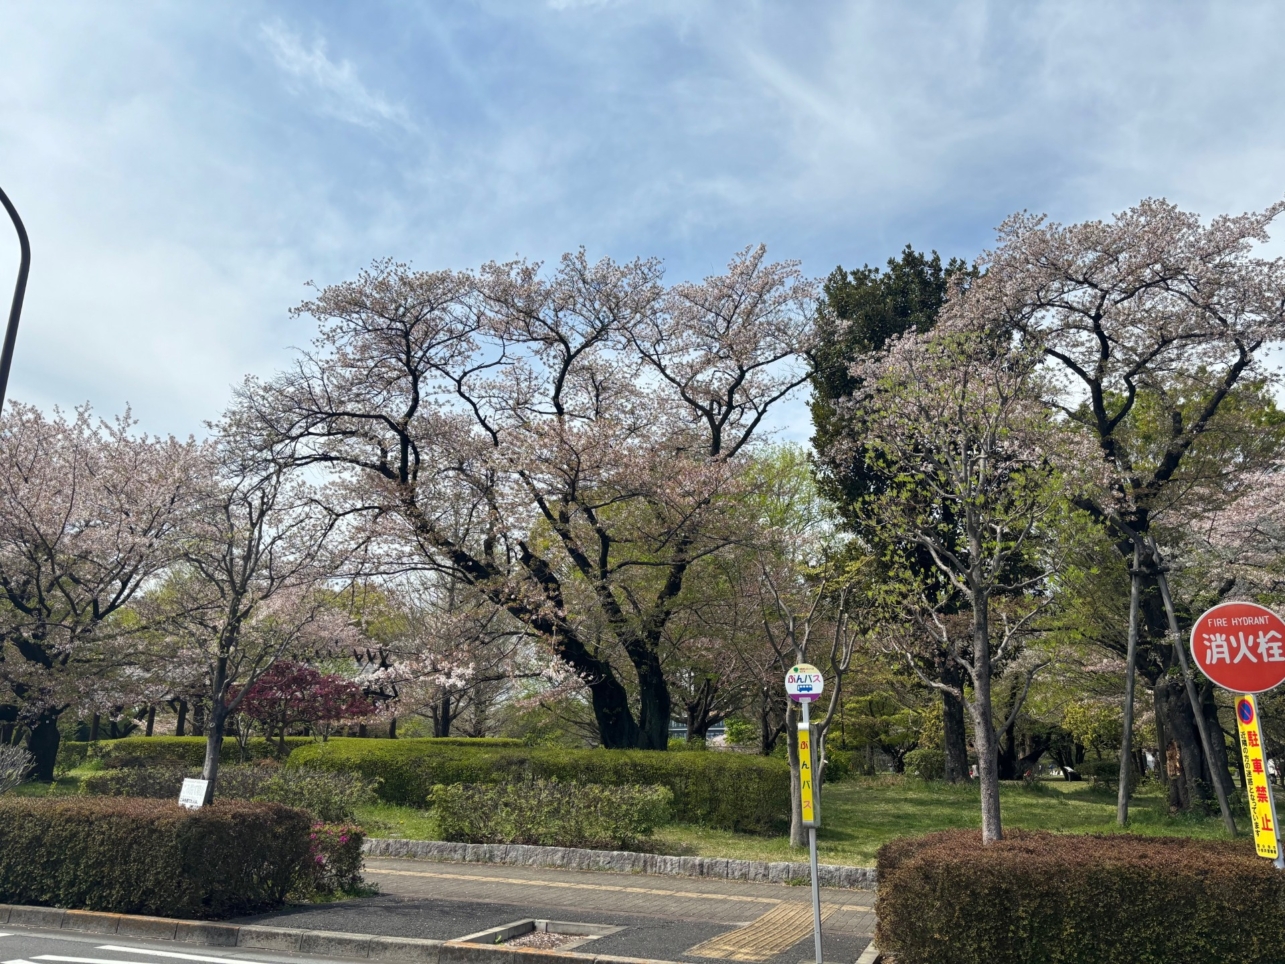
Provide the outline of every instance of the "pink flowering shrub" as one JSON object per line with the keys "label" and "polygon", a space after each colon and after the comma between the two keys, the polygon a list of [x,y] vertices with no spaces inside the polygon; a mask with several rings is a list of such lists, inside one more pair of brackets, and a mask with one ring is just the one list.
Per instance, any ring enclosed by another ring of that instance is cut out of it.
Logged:
{"label": "pink flowering shrub", "polygon": [[351,892],[362,885],[362,845],[366,834],[359,825],[344,823],[339,824],[313,823],[309,837],[310,852],[305,875],[308,879],[306,886],[299,888],[315,894],[330,894],[338,892]]}

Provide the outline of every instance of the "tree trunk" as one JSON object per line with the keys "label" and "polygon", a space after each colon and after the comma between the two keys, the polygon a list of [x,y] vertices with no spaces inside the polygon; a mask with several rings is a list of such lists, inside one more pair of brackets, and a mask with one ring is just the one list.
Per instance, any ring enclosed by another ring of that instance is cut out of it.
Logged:
{"label": "tree trunk", "polygon": [[216,698],[211,708],[206,728],[206,749],[201,778],[208,781],[204,803],[208,805],[214,802],[227,714],[221,700]]}
{"label": "tree trunk", "polygon": [[448,737],[450,733],[452,701],[449,690],[443,692],[433,709],[434,737],[441,738]]}
{"label": "tree trunk", "polygon": [[791,805],[790,833],[789,838],[791,848],[798,848],[804,846],[806,842],[805,830],[802,824],[801,807],[801,790],[800,757],[797,740],[799,714],[795,704],[792,700],[786,714],[787,753],[790,773]]}
{"label": "tree trunk", "polygon": [[197,700],[192,708],[192,735],[200,737],[205,736],[206,716],[206,708],[203,700]]}
{"label": "tree trunk", "polygon": [[397,739],[397,717],[393,716],[390,720],[389,727],[389,739]]}
{"label": "tree trunk", "polygon": [[155,705],[149,705],[146,718],[145,736],[152,737],[154,732],[154,726],[156,710]]}
{"label": "tree trunk", "polygon": [[185,728],[187,712],[187,702],[181,699],[177,701],[177,717],[175,735],[181,737],[185,735]]}
{"label": "tree trunk", "polygon": [[1128,769],[1132,750],[1139,612],[1140,598],[1139,573],[1141,558],[1141,546],[1134,540],[1130,582],[1131,586],[1126,659],[1125,698],[1122,723],[1121,764],[1119,779],[1117,805],[1117,824],[1122,827],[1126,826],[1131,789]]}
{"label": "tree trunk", "polygon": [[1170,742],[1165,750],[1169,781],[1180,785],[1170,787],[1170,806],[1185,810],[1195,807],[1204,812],[1209,811],[1210,787],[1201,777],[1204,767],[1199,737],[1194,725],[1190,704],[1182,682],[1175,677],[1165,675],[1158,679],[1154,688],[1154,704],[1157,718],[1163,721],[1163,729]]}
{"label": "tree trunk", "polygon": [[989,639],[988,599],[980,593],[975,593],[973,600],[974,695],[972,705],[975,744],[977,749],[981,807],[983,844],[990,844],[1003,839],[999,793],[998,746],[992,715],[991,671]]}
{"label": "tree trunk", "polygon": [[650,659],[636,661],[639,685],[639,710],[637,726],[636,748],[667,751],[672,708],[671,698],[658,658],[652,653]]}
{"label": "tree trunk", "polygon": [[28,739],[28,749],[33,757],[33,774],[35,779],[42,782],[54,782],[56,763],[60,741],[58,726],[59,713],[47,709],[30,728]]}
{"label": "tree trunk", "polygon": [[99,740],[100,732],[100,714],[96,712],[92,715],[89,739],[90,742],[95,742]]}
{"label": "tree trunk", "polygon": [[[960,698],[942,691],[945,768],[945,778],[948,782],[955,783],[966,781],[969,777],[964,703]],[[963,673],[957,665],[943,661],[939,676],[941,682],[962,692],[963,684]]]}

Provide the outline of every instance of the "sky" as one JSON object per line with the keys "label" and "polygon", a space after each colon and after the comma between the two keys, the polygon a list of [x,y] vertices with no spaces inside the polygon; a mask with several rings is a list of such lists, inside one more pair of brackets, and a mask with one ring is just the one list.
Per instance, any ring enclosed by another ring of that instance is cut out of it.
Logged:
{"label": "sky", "polygon": [[[269,375],[311,338],[311,322],[288,315],[313,283],[341,282],[375,258],[391,257],[423,269],[466,268],[516,256],[549,262],[583,245],[591,257],[661,257],[670,282],[716,274],[736,250],[763,241],[774,259],[799,259],[808,274],[883,262],[906,245],[972,259],[992,242],[996,225],[1016,210],[1042,211],[1061,222],[1106,217],[1147,197],[1164,197],[1206,216],[1262,208],[1285,195],[1285,72],[1279,64],[1285,5],[1277,2],[811,2],[807,0],[490,0],[222,3],[11,0],[0,7],[0,184],[20,210],[32,240],[33,264],[9,395],[45,408],[91,403],[105,415],[130,407],[145,431],[201,435],[245,374]],[[0,303],[7,307],[18,242],[0,221]],[[808,436],[803,398],[781,409],[773,426],[786,439]]]}

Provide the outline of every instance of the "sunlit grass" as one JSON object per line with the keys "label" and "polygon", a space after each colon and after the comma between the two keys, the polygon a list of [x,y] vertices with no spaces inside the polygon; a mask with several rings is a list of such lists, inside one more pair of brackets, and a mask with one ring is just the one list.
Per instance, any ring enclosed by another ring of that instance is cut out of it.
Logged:
{"label": "sunlit grass", "polygon": [[[979,794],[975,784],[955,786],[890,775],[881,777],[859,778],[828,786],[823,790],[822,825],[818,835],[818,851],[821,862],[862,866],[873,865],[877,849],[895,838],[951,828],[980,828]],[[1081,784],[1046,780],[1033,786],[1005,785],[1000,790],[1005,827],[1072,833],[1117,833],[1115,793]],[[675,823],[657,830],[647,849],[660,853],[774,861],[802,860],[806,851],[792,850],[785,835],[767,836],[734,833]],[[1171,835],[1223,839],[1227,836],[1218,817],[1170,816],[1161,787],[1148,783],[1134,795],[1128,832],[1151,835]],[[430,812],[386,804],[361,809],[359,816],[371,836],[434,840],[437,828]]]}

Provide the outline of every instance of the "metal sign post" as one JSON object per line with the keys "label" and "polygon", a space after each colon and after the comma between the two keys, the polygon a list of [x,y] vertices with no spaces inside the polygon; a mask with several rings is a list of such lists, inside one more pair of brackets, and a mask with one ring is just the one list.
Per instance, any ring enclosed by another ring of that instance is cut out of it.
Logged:
{"label": "metal sign post", "polygon": [[800,809],[801,821],[808,831],[814,927],[815,964],[823,964],[821,937],[821,922],[817,846],[817,829],[820,823],[819,795],[814,777],[816,757],[810,722],[810,704],[821,696],[824,688],[824,679],[819,670],[809,664],[797,664],[786,675],[786,689],[790,698],[801,704],[802,717],[798,727],[798,751],[800,771]]}
{"label": "metal sign post", "polygon": [[1261,723],[1254,694],[1273,689],[1285,680],[1285,623],[1270,609],[1250,602],[1231,602],[1220,604],[1206,611],[1193,625],[1191,636],[1191,654],[1203,673],[1218,686],[1237,694],[1235,705],[1239,741],[1256,851],[1259,856],[1273,860],[1276,867],[1285,871],[1285,857],[1264,750]]}

